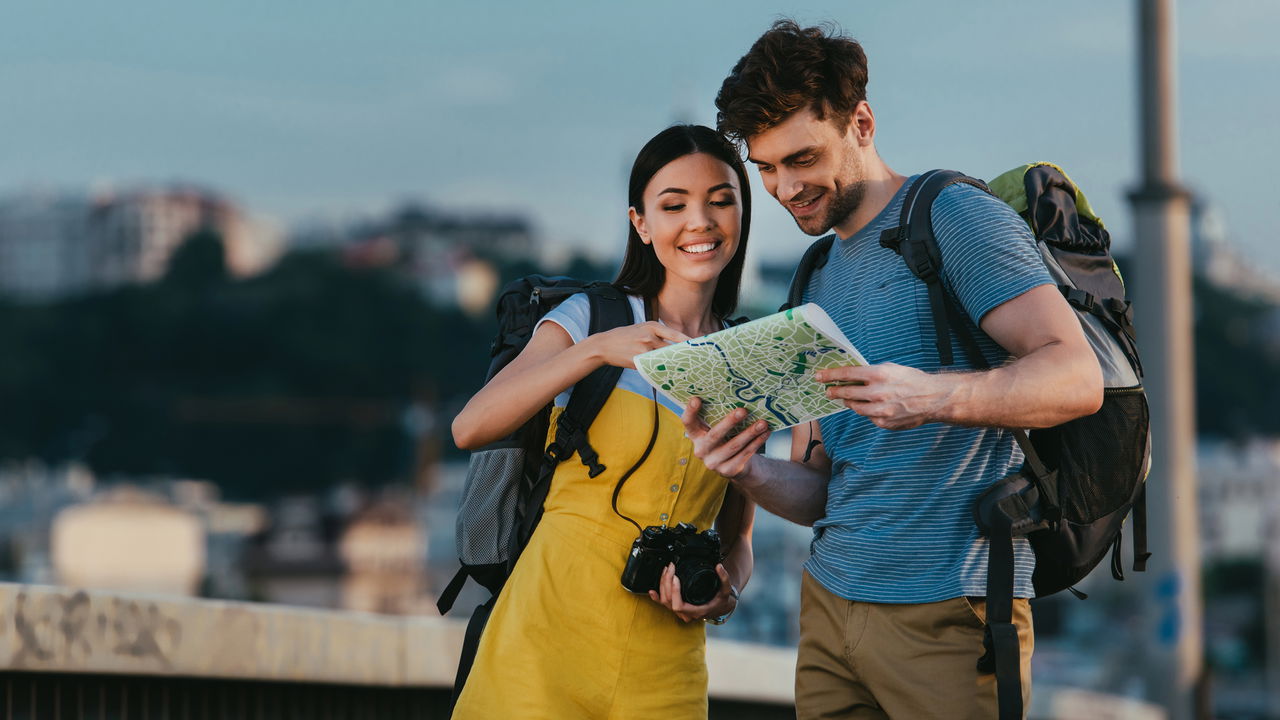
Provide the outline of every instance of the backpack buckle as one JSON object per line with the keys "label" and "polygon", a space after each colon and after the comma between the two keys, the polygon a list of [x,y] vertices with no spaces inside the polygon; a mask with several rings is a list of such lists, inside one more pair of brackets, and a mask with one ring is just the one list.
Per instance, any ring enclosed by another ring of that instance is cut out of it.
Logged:
{"label": "backpack buckle", "polygon": [[901,244],[902,240],[905,235],[905,226],[899,226],[883,231],[880,236],[879,244],[883,247],[891,250],[898,254],[901,254]]}
{"label": "backpack buckle", "polygon": [[1087,312],[1093,312],[1097,304],[1095,296],[1085,291],[1075,288],[1071,288],[1065,292],[1067,301],[1073,306],[1080,310]]}
{"label": "backpack buckle", "polygon": [[544,453],[544,460],[552,464],[558,464],[567,458],[564,448],[554,441],[546,449]]}

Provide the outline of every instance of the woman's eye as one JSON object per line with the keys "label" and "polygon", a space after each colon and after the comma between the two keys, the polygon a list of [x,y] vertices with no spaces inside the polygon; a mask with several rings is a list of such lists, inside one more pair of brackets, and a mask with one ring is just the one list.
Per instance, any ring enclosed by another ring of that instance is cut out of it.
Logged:
{"label": "woman's eye", "polygon": [[673,205],[668,205],[663,207],[663,210],[669,212],[674,212],[679,211],[685,208],[685,204],[675,204]]}
{"label": "woman's eye", "polygon": [[712,200],[711,205],[718,207],[726,207],[735,205],[736,203],[735,199],[730,198],[725,200],[713,201]]}

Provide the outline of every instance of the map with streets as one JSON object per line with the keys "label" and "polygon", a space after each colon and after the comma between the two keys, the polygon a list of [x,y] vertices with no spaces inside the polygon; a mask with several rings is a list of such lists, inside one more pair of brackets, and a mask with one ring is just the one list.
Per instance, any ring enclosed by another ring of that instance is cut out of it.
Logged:
{"label": "map with streets", "polygon": [[738,326],[639,355],[634,358],[637,369],[650,384],[683,407],[694,396],[703,399],[701,418],[712,426],[737,408],[747,408],[750,414],[742,426],[763,418],[773,430],[790,427],[846,409],[843,404],[827,399],[824,385],[813,379],[815,370],[833,367],[868,364],[818,305],[810,303]]}

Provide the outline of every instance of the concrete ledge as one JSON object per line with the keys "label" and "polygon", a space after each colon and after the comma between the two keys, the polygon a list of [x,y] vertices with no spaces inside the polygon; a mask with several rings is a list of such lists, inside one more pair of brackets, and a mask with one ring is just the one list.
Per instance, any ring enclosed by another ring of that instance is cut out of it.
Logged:
{"label": "concrete ledge", "polygon": [[[8,670],[165,676],[389,686],[445,687],[452,686],[466,622],[435,617],[388,616],[271,605],[0,583],[0,666]],[[792,705],[795,650],[713,640],[708,643],[710,696],[714,699]]]}

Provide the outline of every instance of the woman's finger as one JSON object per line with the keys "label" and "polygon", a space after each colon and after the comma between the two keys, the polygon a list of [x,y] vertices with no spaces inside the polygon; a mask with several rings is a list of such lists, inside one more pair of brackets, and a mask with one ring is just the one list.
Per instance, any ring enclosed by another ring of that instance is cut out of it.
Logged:
{"label": "woman's finger", "polygon": [[655,329],[655,334],[659,337],[672,343],[677,343],[686,341],[690,339],[687,335],[679,331],[658,323]]}

